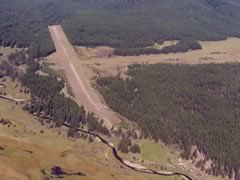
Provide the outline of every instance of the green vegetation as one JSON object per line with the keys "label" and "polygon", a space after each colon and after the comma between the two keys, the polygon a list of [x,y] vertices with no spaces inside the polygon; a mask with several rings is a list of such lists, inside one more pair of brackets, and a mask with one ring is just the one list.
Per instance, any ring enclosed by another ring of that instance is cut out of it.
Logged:
{"label": "green vegetation", "polygon": [[56,65],[53,63],[43,62],[41,66],[41,70],[42,72],[47,74],[49,75],[56,76],[62,79],[66,82],[67,82],[67,78],[63,70],[59,69],[59,70],[54,69],[54,67],[50,67]]}
{"label": "green vegetation", "polygon": [[124,137],[126,136],[122,137],[118,144],[118,145],[117,149],[123,153],[127,153],[129,152],[136,153],[140,153],[141,151],[140,146],[137,144],[132,144],[132,142],[130,138],[128,137]]}
{"label": "green vegetation", "polygon": [[[31,49],[30,50],[18,52],[12,55],[10,55],[8,61],[3,61],[0,65],[0,71],[3,77],[7,76],[11,78],[13,81],[18,80],[22,83],[20,84],[25,88],[24,93],[31,93],[31,102],[26,104],[24,107],[24,109],[37,116],[41,118],[45,121],[52,124],[52,127],[60,127],[65,124],[69,124],[70,128],[67,135],[73,137],[77,135],[77,128],[82,127],[86,127],[92,131],[97,131],[106,135],[109,135],[109,132],[106,127],[103,126],[92,113],[85,111],[84,107],[80,107],[75,101],[70,98],[65,97],[61,92],[64,86],[64,79],[59,78],[56,74],[51,71],[51,74],[47,75],[40,75],[36,73],[41,67],[38,61],[35,60],[33,55]],[[20,65],[27,65],[26,73],[21,71]]]}
{"label": "green vegetation", "polygon": [[66,84],[67,92],[70,96],[74,97],[75,96],[73,92],[71,87],[69,85],[68,80],[65,74],[64,70],[56,70],[52,67],[50,67],[55,65],[54,63],[44,62],[42,64],[41,71],[47,74],[51,75],[56,76],[64,80]]}
{"label": "green vegetation", "polygon": [[[13,125],[10,127],[0,124],[0,150],[1,158],[0,169],[5,170],[0,172],[1,179],[13,180],[26,179],[42,180],[45,179],[60,179],[53,176],[49,171],[52,167],[57,165],[62,167],[69,172],[76,172],[80,171],[88,175],[84,179],[95,180],[97,176],[97,180],[111,180],[116,177],[119,179],[130,180],[152,180],[153,175],[143,174],[132,171],[131,169],[121,168],[114,158],[109,158],[107,162],[103,154],[110,149],[101,143],[90,143],[86,140],[80,139],[73,141],[65,137],[64,133],[58,134],[55,130],[49,129],[45,126],[41,126],[36,117],[23,110],[21,105],[17,105],[9,101],[0,99],[0,122],[2,118],[12,121]],[[65,177],[61,179],[82,179],[80,176],[78,177]],[[163,180],[174,180],[174,177],[165,178]],[[41,129],[45,132],[43,134],[39,133]],[[45,174],[41,172],[45,170]]]}
{"label": "green vegetation", "polygon": [[128,137],[123,137],[118,144],[118,147],[117,147],[119,151],[121,151],[123,153],[128,153],[129,151],[129,147],[133,146],[132,145],[131,139],[127,138]]}
{"label": "green vegetation", "polygon": [[167,147],[157,143],[155,143],[148,141],[145,140],[141,142],[140,147],[141,151],[141,155],[144,160],[152,161],[155,162],[168,163],[168,158],[170,158],[170,153],[168,148],[167,150]]}
{"label": "green vegetation", "polygon": [[0,94],[7,94],[5,95],[9,96],[13,98],[20,99],[30,99],[29,94],[23,93],[27,91],[26,90],[22,88],[20,83],[16,81],[13,81],[9,78],[3,78],[5,79],[0,79],[0,83],[4,84],[5,87],[4,88],[0,88]]}
{"label": "green vegetation", "polygon": [[154,47],[150,48],[143,47],[137,48],[128,48],[130,47],[122,48],[118,48],[114,50],[114,54],[117,55],[125,56],[134,55],[138,55],[136,56],[143,54],[149,55],[150,54],[164,54],[182,52],[186,52],[190,50],[196,50],[201,49],[201,46],[196,40],[187,38],[182,40],[181,40],[175,45],[168,46],[161,48],[163,49],[158,49]]}
{"label": "green vegetation", "polygon": [[133,147],[130,147],[129,151],[133,153],[140,153],[141,151],[140,146],[138,144],[134,144],[134,145],[131,146]]}
{"label": "green vegetation", "polygon": [[[180,148],[184,150],[183,158],[192,158],[191,149],[191,145],[197,145],[199,151],[206,155],[206,160],[210,159],[214,161],[214,165],[206,171],[214,175],[223,175],[231,177],[235,171],[237,180],[240,176],[239,172],[240,166],[239,162],[240,156],[240,134],[239,111],[240,103],[239,99],[240,81],[240,64],[232,63],[227,64],[184,65],[166,65],[162,64],[152,65],[133,65],[129,67],[128,76],[132,77],[125,80],[118,77],[106,77],[98,79],[99,89],[110,107],[127,118],[137,123],[142,129],[142,136],[151,138],[157,142],[160,138],[165,144],[178,144]],[[221,169],[222,165],[224,165],[224,169]]]}
{"label": "green vegetation", "polygon": [[64,74],[65,73],[63,73],[59,70],[57,71],[50,67],[52,65],[56,65],[54,63],[44,62],[42,64],[42,68],[41,69],[44,73],[57,76],[60,77],[65,80],[66,78]]}
{"label": "green vegetation", "polygon": [[225,1],[219,0],[215,1],[205,0],[193,1],[183,0],[181,1],[175,0],[104,0],[100,1],[96,0],[34,0],[2,0],[0,8],[0,43],[4,46],[11,46],[26,47],[30,45],[35,51],[34,56],[43,56],[55,51],[46,27],[51,24],[62,24],[70,39],[74,45],[83,45],[87,46],[106,45],[117,48],[116,53],[125,55],[149,53],[163,53],[152,49],[147,49],[142,47],[152,46],[157,42],[161,42],[164,40],[179,39],[181,47],[172,47],[164,52],[186,51],[187,49],[200,48],[196,40],[216,40],[225,38],[228,36],[240,36],[239,32],[240,26],[239,22],[240,18],[240,8],[238,0]]}

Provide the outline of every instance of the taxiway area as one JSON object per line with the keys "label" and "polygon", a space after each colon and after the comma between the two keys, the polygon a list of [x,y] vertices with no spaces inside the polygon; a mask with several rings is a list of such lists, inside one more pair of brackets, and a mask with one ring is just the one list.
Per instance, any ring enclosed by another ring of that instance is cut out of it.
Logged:
{"label": "taxiway area", "polygon": [[100,118],[103,119],[105,125],[109,128],[116,124],[120,122],[120,120],[116,114],[116,113],[112,111],[102,102],[97,94],[81,68],[81,61],[69,41],[60,25],[56,25],[52,26],[49,26],[49,30],[56,49],[56,52],[54,56],[56,62],[62,70],[63,69],[70,85],[75,96],[75,101],[80,105],[84,106],[88,111],[93,112]]}

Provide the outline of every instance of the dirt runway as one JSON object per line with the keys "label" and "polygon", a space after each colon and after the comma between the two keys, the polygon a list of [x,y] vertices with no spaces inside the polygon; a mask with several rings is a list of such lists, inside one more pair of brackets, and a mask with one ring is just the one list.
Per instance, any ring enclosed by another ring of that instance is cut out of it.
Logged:
{"label": "dirt runway", "polygon": [[[49,26],[49,30],[55,46],[56,50],[56,54],[54,56],[55,61],[64,71],[75,96],[75,99],[78,104],[84,106],[88,111],[93,112],[100,118],[104,120],[104,124],[109,128],[116,124],[120,122],[120,120],[117,115],[102,102],[93,88],[90,82],[85,75],[83,69],[81,69],[81,61],[74,50],[67,38],[61,26],[59,25],[55,25],[53,26]],[[76,69],[77,66],[77,71]]]}

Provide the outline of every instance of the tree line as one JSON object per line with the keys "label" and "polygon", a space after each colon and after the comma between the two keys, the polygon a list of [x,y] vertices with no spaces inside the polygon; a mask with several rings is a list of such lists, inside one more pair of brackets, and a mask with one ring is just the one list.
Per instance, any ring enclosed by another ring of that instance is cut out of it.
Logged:
{"label": "tree line", "polygon": [[202,48],[200,44],[196,40],[187,38],[181,40],[175,45],[168,46],[161,48],[163,49],[159,49],[152,47],[147,47],[125,48],[118,48],[114,49],[113,54],[123,56],[137,56],[141,55],[160,54],[165,54],[181,52],[186,52],[190,50],[198,50]]}
{"label": "tree line", "polygon": [[[40,75],[35,72],[42,69],[37,59],[33,59],[34,55],[32,55],[30,50],[24,51],[26,50],[15,53],[9,56],[9,60],[0,63],[0,71],[3,75],[2,77],[8,76],[14,80],[17,80],[21,82],[22,86],[29,90],[31,94],[31,102],[26,104],[24,107],[24,109],[35,115],[48,122],[53,124],[54,127],[61,127],[65,123],[69,124],[71,128],[70,128],[68,132],[68,136],[76,136],[77,132],[77,128],[87,128],[91,131],[96,131],[106,135],[110,135],[108,129],[104,126],[102,121],[99,121],[94,114],[85,110],[84,107],[79,107],[75,101],[70,98],[64,96],[61,92],[64,86],[65,82],[61,79],[55,75]],[[26,72],[21,71],[19,67],[22,65],[27,65],[27,69]],[[29,91],[25,91],[26,93]]]}
{"label": "tree line", "polygon": [[[213,1],[203,1],[193,2],[185,0],[178,2],[173,0],[169,1],[150,0],[146,1],[142,0],[105,0],[101,1],[97,0],[71,0],[67,1],[63,0],[20,0],[2,0],[0,8],[0,45],[14,47],[33,47],[35,51],[35,55],[39,57],[45,56],[53,52],[55,49],[51,40],[47,27],[52,24],[62,24],[72,44],[76,45],[89,46],[107,45],[118,49],[114,52],[119,55],[135,55],[142,54],[175,52],[177,51],[184,52],[191,49],[200,48],[196,40],[215,40],[224,39],[229,36],[235,36],[239,37],[239,23],[240,18],[239,7],[229,3],[221,3]],[[162,51],[151,49],[145,49],[145,47],[152,46],[160,40],[180,40],[189,38],[195,40],[194,47],[187,43],[180,43],[175,47],[170,47]]]}
{"label": "tree line", "polygon": [[[168,65],[164,64],[150,65],[135,65],[129,66],[128,74],[131,78],[124,80],[119,77],[104,77],[97,80],[99,90],[103,95],[108,105],[114,110],[140,126],[142,130],[142,137],[154,139],[157,143],[160,140],[167,144],[177,144],[183,151],[182,156],[187,159],[194,158],[191,149],[193,145],[197,146],[198,151],[205,155],[205,159],[201,164],[203,170],[210,174],[217,175],[240,178],[240,140],[240,124],[239,120],[240,104],[239,94],[240,84],[240,65],[236,63],[231,63],[227,64],[186,65]],[[204,164],[209,160],[213,161],[212,166],[205,169]]]}

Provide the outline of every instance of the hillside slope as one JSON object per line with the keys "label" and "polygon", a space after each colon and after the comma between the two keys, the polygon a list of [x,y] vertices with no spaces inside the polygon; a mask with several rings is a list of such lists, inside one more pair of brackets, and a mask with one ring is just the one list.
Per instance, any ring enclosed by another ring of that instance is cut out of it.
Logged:
{"label": "hillside slope", "polygon": [[114,47],[123,47],[132,48],[148,46],[165,39],[185,39],[187,38],[205,40],[215,40],[222,39],[228,36],[239,36],[240,23],[240,6],[238,0],[225,1],[227,0],[130,0],[104,0],[100,1],[96,0],[71,0],[67,1],[63,0],[23,0],[19,1],[15,0],[2,0],[0,7],[0,41],[3,46],[12,46],[17,45],[21,47],[29,46],[33,42],[32,46],[36,49],[36,55],[46,55],[54,50],[47,31],[47,25],[59,23],[63,25],[71,41],[76,45],[108,45]]}
{"label": "hillside slope", "polygon": [[[198,159],[198,166],[210,174],[233,177],[240,179],[240,141],[240,134],[239,130],[240,126],[239,119],[239,90],[240,86],[239,71],[240,65],[236,63],[230,63],[228,64],[181,65],[166,65],[162,64],[148,65],[133,65],[129,67],[128,76],[132,77],[125,81],[117,77],[109,77],[98,79],[98,83],[101,91],[106,101],[111,108],[124,116],[140,125],[143,131],[143,137],[149,137],[158,142],[160,139],[167,144],[178,144],[183,151],[182,157],[189,159]],[[204,154],[203,159],[199,161],[200,153]],[[194,150],[193,146],[197,146]],[[204,165],[211,164],[208,166]]]}
{"label": "hillside slope", "polygon": [[[85,179],[89,180],[98,178],[99,180],[104,179],[127,179],[131,180],[134,179],[149,180],[154,178],[154,176],[137,173],[121,166],[114,158],[108,150],[108,148],[98,142],[90,143],[86,140],[74,140],[66,138],[63,130],[56,130],[54,132],[41,125],[35,117],[22,110],[22,107],[8,101],[0,99],[0,103],[1,107],[0,112],[0,119],[4,118],[10,121],[12,124],[11,126],[0,124],[0,175],[2,180],[21,180],[34,179],[38,180],[47,179],[66,179],[72,180]],[[65,174],[55,174],[53,170],[54,167],[60,167]],[[108,155],[108,159],[106,161],[106,154]],[[13,108],[15,113],[12,114]],[[170,180],[174,178],[169,178]]]}

